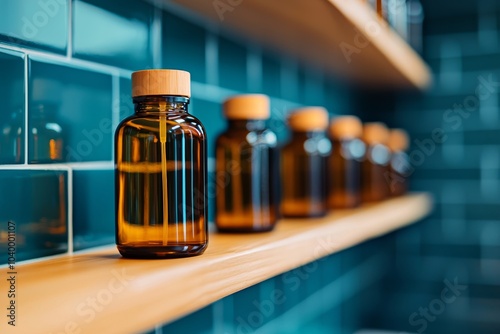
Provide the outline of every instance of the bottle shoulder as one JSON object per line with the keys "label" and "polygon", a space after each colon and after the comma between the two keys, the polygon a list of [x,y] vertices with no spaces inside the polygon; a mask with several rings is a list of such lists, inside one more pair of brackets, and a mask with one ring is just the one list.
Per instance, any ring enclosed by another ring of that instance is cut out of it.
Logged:
{"label": "bottle shoulder", "polygon": [[167,125],[168,132],[173,133],[194,132],[199,137],[206,138],[206,132],[205,128],[199,119],[192,115],[187,113],[168,113],[164,114],[154,113],[141,115],[136,114],[129,116],[121,121],[117,126],[116,133],[130,130],[140,132],[157,132],[160,127],[160,122],[165,121]]}
{"label": "bottle shoulder", "polygon": [[235,144],[247,146],[263,146],[276,147],[278,143],[276,134],[272,130],[266,129],[252,130],[232,129],[228,129],[217,137],[217,145],[235,145]]}

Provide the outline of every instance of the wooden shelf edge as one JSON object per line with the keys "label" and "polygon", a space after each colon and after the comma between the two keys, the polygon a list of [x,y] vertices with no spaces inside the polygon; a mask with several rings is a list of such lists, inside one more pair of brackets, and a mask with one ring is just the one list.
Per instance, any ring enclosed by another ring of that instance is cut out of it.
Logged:
{"label": "wooden shelf edge", "polygon": [[[192,258],[168,260],[130,260],[121,258],[114,246],[94,251],[17,266],[16,271],[18,277],[16,303],[18,317],[16,329],[24,333],[46,332],[51,333],[105,333],[140,332],[190,313],[226,296],[309,262],[395,230],[417,221],[429,213],[432,206],[432,199],[427,193],[409,195],[353,210],[336,211],[321,219],[282,220],[273,233],[242,235],[212,234],[209,247],[204,255]],[[8,305],[7,294],[3,292],[0,296],[0,305]],[[8,328],[4,320],[0,325],[1,332]]]}
{"label": "wooden shelf edge", "polygon": [[[404,88],[415,88],[423,90],[431,84],[432,80],[431,72],[420,56],[384,22],[379,19],[374,11],[363,1],[327,0],[272,0],[247,0],[224,6],[217,10],[216,2],[197,0],[164,0],[161,2],[165,7],[184,12],[189,11],[197,16],[209,21],[212,25],[236,33],[267,47],[296,57],[300,60],[318,66],[328,72],[354,82],[374,86],[385,86],[397,89]],[[347,50],[355,50],[346,57]],[[363,39],[369,43],[358,43]]]}

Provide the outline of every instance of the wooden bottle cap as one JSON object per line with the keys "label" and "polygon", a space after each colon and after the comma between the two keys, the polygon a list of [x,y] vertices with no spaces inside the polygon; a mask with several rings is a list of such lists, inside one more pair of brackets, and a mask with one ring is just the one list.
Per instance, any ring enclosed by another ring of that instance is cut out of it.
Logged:
{"label": "wooden bottle cap", "polygon": [[355,116],[340,116],[332,119],[330,126],[330,133],[333,138],[337,139],[341,139],[360,138],[363,132],[363,127],[361,122],[359,118]]}
{"label": "wooden bottle cap", "polygon": [[405,130],[401,129],[392,129],[390,132],[389,136],[388,145],[392,152],[402,152],[406,151],[409,147],[409,138],[408,134]]}
{"label": "wooden bottle cap", "polygon": [[239,120],[252,119],[268,119],[270,115],[270,100],[268,96],[261,94],[244,94],[230,97],[223,104],[224,113],[226,118],[234,120],[241,119]]}
{"label": "wooden bottle cap", "polygon": [[374,122],[372,123],[365,123],[363,130],[363,139],[368,145],[383,144],[387,144],[389,137],[389,131],[385,124],[378,122]]}
{"label": "wooden bottle cap", "polygon": [[288,123],[291,129],[298,131],[319,131],[326,130],[328,126],[328,113],[326,109],[322,107],[305,107],[303,108],[299,108],[292,111],[288,118]]}
{"label": "wooden bottle cap", "polygon": [[191,97],[190,73],[186,71],[165,69],[153,69],[151,70],[143,70],[132,73],[132,97],[155,95],[168,95],[188,97]]}

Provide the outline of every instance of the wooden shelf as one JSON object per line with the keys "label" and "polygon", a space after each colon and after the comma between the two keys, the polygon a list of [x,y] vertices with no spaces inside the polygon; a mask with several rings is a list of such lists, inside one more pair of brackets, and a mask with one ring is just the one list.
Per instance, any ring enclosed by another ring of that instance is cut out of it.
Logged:
{"label": "wooden shelf", "polygon": [[[17,321],[15,330],[20,333],[77,333],[80,328],[82,333],[137,333],[192,312],[226,296],[299,266],[392,231],[419,220],[431,211],[431,197],[426,194],[413,194],[353,210],[338,211],[320,219],[283,220],[272,233],[244,235],[211,234],[209,248],[204,255],[192,258],[168,260],[130,260],[121,258],[114,246],[88,252],[17,266]],[[0,306],[9,306],[5,289],[0,295]],[[12,331],[3,320],[0,324],[0,333]],[[2,281],[6,276],[7,268],[2,268]]]}
{"label": "wooden shelf", "polygon": [[[360,0],[253,0],[233,1],[234,4],[241,3],[233,7],[226,1],[180,0],[168,0],[169,3],[173,2],[210,20],[216,25],[241,34],[259,43],[297,57],[301,60],[318,65],[330,72],[358,83],[397,88],[415,87],[421,89],[429,85],[431,77],[428,67],[416,53],[384,22],[377,17],[375,12]],[[349,46],[356,48],[348,61],[341,48],[349,48]],[[215,7],[218,3],[226,4],[227,11],[221,10],[217,11]]]}

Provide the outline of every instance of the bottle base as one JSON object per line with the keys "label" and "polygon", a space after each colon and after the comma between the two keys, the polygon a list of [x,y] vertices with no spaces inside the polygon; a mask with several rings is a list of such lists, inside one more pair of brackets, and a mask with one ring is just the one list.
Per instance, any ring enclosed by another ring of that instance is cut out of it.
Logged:
{"label": "bottle base", "polygon": [[162,246],[164,245],[131,245],[129,246],[117,245],[118,250],[123,257],[135,259],[158,259],[179,258],[197,256],[203,254],[207,247],[207,242],[202,244],[173,245]]}

